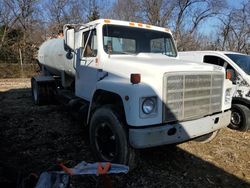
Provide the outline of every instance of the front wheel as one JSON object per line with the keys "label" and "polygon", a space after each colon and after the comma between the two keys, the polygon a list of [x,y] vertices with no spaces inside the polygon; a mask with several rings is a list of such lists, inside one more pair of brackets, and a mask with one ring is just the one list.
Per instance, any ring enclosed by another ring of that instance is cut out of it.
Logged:
{"label": "front wheel", "polygon": [[250,112],[249,108],[243,105],[239,104],[233,104],[232,107],[231,112],[232,110],[231,121],[231,122],[229,126],[228,127],[235,130],[243,131],[247,131],[249,129],[250,117]]}
{"label": "front wheel", "polygon": [[135,163],[135,152],[129,145],[127,137],[127,133],[118,115],[112,106],[105,106],[101,107],[95,111],[91,119],[89,132],[90,134],[90,144],[94,154],[98,160],[128,165],[134,167]]}
{"label": "front wheel", "polygon": [[219,131],[220,130],[217,130],[211,133],[209,133],[194,139],[194,141],[202,143],[209,143],[210,142],[218,135]]}

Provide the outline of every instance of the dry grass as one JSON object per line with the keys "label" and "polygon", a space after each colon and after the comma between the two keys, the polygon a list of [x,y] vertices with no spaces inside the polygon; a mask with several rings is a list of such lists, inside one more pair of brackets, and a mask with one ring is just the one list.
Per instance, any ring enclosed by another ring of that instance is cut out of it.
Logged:
{"label": "dry grass", "polygon": [[250,131],[246,132],[242,132],[231,130],[227,128],[221,130],[218,136],[210,143],[205,144],[201,148],[201,144],[196,142],[191,142],[185,143],[180,145],[181,148],[204,160],[209,162],[231,174],[232,174],[241,179],[243,179],[247,182],[250,182],[250,160],[249,162],[250,156]]}
{"label": "dry grass", "polygon": [[[16,173],[22,169],[26,169],[26,174],[33,172],[38,173],[45,170],[53,164],[58,158],[78,162],[82,160],[89,162],[93,161],[87,139],[83,138],[85,134],[81,122],[77,123],[68,113],[66,109],[59,105],[35,106],[31,100],[30,83],[30,78],[23,78],[9,79],[0,79],[0,101],[1,105],[0,112],[0,131],[1,135],[0,150],[0,187],[12,187],[10,186],[1,186],[1,182],[11,183],[15,185]],[[140,152],[140,160],[137,168],[126,175],[122,176],[112,176],[116,188],[137,187],[212,187],[250,187],[250,131],[243,133],[226,128],[221,130],[217,137],[211,143],[203,144],[193,141],[180,144],[176,147],[166,147],[154,148]],[[89,179],[77,178],[74,183],[79,187],[95,187]]]}
{"label": "dry grass", "polygon": [[19,64],[5,64],[1,63],[0,66],[0,78],[29,78],[36,74],[37,70],[39,70],[37,64],[24,64],[21,68],[21,65]]}
{"label": "dry grass", "polygon": [[4,92],[9,90],[10,88],[21,89],[26,88],[30,88],[31,86],[30,82],[30,78],[14,78],[16,79],[10,78],[6,78],[4,79],[0,79],[0,92]]}

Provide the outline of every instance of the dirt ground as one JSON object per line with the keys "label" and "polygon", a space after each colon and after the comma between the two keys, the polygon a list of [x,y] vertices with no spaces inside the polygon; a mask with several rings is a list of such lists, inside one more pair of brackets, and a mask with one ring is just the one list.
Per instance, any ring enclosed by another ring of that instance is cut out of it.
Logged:
{"label": "dirt ground", "polygon": [[[75,164],[81,161],[92,162],[95,160],[91,154],[86,133],[81,124],[69,115],[66,108],[60,105],[40,106],[35,106],[32,102],[30,88],[30,79],[0,79],[0,183],[0,187],[17,187],[21,179],[32,173],[38,174],[49,169],[55,165],[57,160],[61,159]],[[140,160],[137,168],[125,175],[111,175],[113,187],[206,187],[250,187],[250,132],[243,133],[231,130],[227,128],[222,130],[219,134],[211,143],[203,144],[192,141],[174,146],[167,146],[140,151]],[[72,177],[72,187],[103,187],[101,182],[100,177],[84,176],[84,177]]]}

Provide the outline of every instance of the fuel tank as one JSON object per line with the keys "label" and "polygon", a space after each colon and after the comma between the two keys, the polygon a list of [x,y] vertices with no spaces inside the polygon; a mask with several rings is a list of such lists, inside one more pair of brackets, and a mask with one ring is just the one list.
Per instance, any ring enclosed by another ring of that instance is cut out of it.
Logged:
{"label": "fuel tank", "polygon": [[75,74],[75,70],[73,64],[73,58],[69,60],[66,56],[67,52],[64,48],[64,39],[62,38],[54,38],[56,39],[51,39],[44,42],[40,47],[38,53],[38,59],[39,63],[45,66],[46,70],[50,72],[52,75],[56,75],[61,76],[61,73],[64,72],[70,76],[74,76]]}

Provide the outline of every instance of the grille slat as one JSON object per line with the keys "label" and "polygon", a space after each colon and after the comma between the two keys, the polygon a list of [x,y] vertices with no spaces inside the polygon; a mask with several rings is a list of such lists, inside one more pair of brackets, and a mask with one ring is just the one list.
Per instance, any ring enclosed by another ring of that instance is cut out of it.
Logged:
{"label": "grille slat", "polygon": [[164,103],[163,118],[164,122],[167,122],[179,120],[180,121],[195,118],[197,118],[217,112],[221,110],[222,93],[224,76],[223,74],[218,74],[211,72],[207,72],[203,74],[191,73],[182,73],[182,75],[170,74],[165,74],[164,81]]}
{"label": "grille slat", "polygon": [[[204,99],[216,98],[220,98],[220,95],[206,95],[208,96],[197,97],[193,97],[185,98],[184,102],[185,101],[190,101]],[[179,102],[183,101],[183,99],[176,99],[172,100],[168,100],[168,103]]]}

